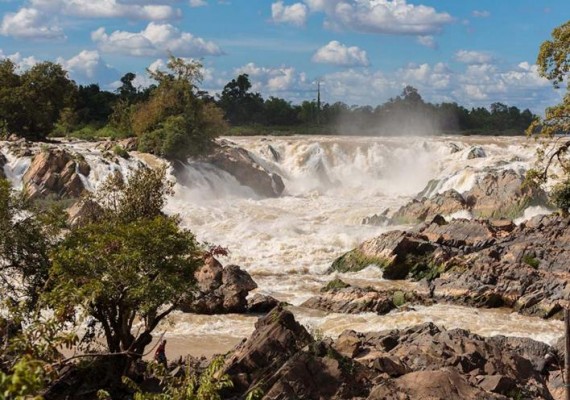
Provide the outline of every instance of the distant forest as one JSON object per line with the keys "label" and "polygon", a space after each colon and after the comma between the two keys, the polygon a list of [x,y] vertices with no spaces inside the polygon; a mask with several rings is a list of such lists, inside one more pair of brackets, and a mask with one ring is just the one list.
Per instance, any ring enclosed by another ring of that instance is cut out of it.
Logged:
{"label": "distant forest", "polygon": [[135,74],[127,73],[120,80],[120,86],[114,91],[102,90],[97,84],[77,85],[59,64],[43,62],[22,73],[10,60],[0,60],[0,136],[15,135],[41,140],[50,136],[70,136],[86,138],[143,136],[143,142],[152,150],[160,145],[167,131],[175,129],[180,137],[189,131],[195,140],[207,128],[208,141],[214,136],[232,134],[285,134],[298,133],[388,135],[415,134],[522,134],[536,116],[528,109],[523,110],[501,103],[492,103],[489,108],[480,107],[468,109],[456,103],[432,103],[424,101],[417,89],[407,85],[400,95],[378,106],[350,106],[340,101],[332,104],[321,102],[320,94],[314,93],[317,99],[295,104],[278,97],[263,98],[261,94],[252,91],[252,85],[247,74],[240,75],[226,84],[221,93],[213,96],[197,87],[201,82],[201,64],[171,57],[169,65],[170,72],[148,71],[156,83],[146,88],[135,87]]}

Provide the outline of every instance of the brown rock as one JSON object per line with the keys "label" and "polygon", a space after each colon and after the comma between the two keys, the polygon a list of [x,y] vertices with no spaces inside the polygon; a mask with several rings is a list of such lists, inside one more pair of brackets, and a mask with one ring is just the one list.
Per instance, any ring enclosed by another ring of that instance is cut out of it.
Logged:
{"label": "brown rock", "polygon": [[24,190],[30,199],[41,198],[51,195],[63,198],[69,198],[78,197],[83,193],[85,189],[80,177],[76,172],[77,164],[71,155],[64,150],[60,149],[48,149],[39,153],[34,157],[30,166],[23,177]]}
{"label": "brown rock", "polygon": [[205,158],[205,161],[210,163],[234,176],[242,185],[252,188],[258,195],[266,197],[278,197],[283,191],[285,187],[282,178],[278,175],[267,170],[257,162],[253,156],[246,150],[242,148],[232,146],[226,143],[216,148],[213,153]]}
{"label": "brown rock", "polygon": [[281,302],[274,298],[273,297],[257,293],[252,298],[248,299],[248,304],[247,308],[249,313],[267,313],[280,304]]}
{"label": "brown rock", "polygon": [[90,199],[82,199],[74,204],[67,210],[68,216],[68,222],[71,227],[79,227],[84,225],[90,222],[96,221],[103,213],[103,209],[94,201]]}

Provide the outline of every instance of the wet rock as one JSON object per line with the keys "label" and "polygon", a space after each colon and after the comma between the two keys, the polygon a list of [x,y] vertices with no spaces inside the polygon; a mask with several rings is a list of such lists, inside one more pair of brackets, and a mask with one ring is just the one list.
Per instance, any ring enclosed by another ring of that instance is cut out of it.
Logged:
{"label": "wet rock", "polygon": [[317,309],[330,312],[356,314],[366,312],[372,312],[383,315],[396,308],[392,300],[392,295],[388,293],[379,292],[356,287],[345,287],[347,288],[334,289],[325,294],[313,297],[304,302],[301,306],[303,307]]}
{"label": "wet rock", "polygon": [[414,200],[399,209],[391,218],[390,224],[405,224],[422,222],[431,219],[437,215],[448,215],[469,208],[463,196],[454,190],[450,190],[434,196],[430,198],[423,198],[419,200]]}
{"label": "wet rock", "polygon": [[259,384],[266,385],[276,372],[292,357],[313,341],[313,339],[302,325],[295,321],[292,313],[278,306],[265,316],[259,319],[255,326],[255,330],[248,340],[241,344],[226,358],[224,370],[232,379],[234,386],[231,390],[232,394],[237,396],[242,395]]}
{"label": "wet rock", "polygon": [[285,187],[282,178],[278,175],[267,170],[245,149],[233,146],[226,143],[219,146],[208,156],[204,158],[204,161],[210,163],[234,176],[242,185],[252,188],[258,195],[266,197],[278,197],[283,191]]}
{"label": "wet rock", "polygon": [[224,268],[215,258],[211,257],[206,257],[204,264],[195,274],[197,285],[197,290],[191,300],[187,301],[180,305],[180,309],[184,312],[188,312],[204,314],[246,313],[248,310],[247,296],[250,291],[258,287],[249,274],[238,266],[234,265],[230,265]]}
{"label": "wet rock", "polygon": [[103,210],[101,206],[93,200],[87,198],[80,200],[74,204],[67,210],[68,216],[68,224],[72,227],[79,227],[83,226],[88,223],[93,222],[97,220],[102,216]]}
{"label": "wet rock", "polygon": [[389,216],[388,218],[389,209],[386,209],[383,213],[379,214],[377,214],[363,218],[363,219],[361,223],[364,225],[384,226],[387,225],[391,220]]}
{"label": "wet rock", "polygon": [[503,171],[491,171],[479,178],[471,189],[461,194],[454,190],[450,190],[440,194],[432,194],[437,183],[430,182],[417,198],[400,208],[391,218],[390,224],[411,224],[431,220],[436,214],[449,215],[461,211],[466,211],[478,218],[505,219],[513,219],[521,216],[526,208],[530,206],[547,204],[547,194],[541,189],[531,188],[524,186],[524,174],[511,170]]}
{"label": "wet rock", "polygon": [[420,264],[422,259],[427,259],[436,249],[437,245],[430,243],[427,237],[421,234],[407,233],[400,231],[392,231],[378,237],[362,243],[359,247],[345,254],[334,261],[331,267],[328,271],[330,273],[334,271],[343,272],[351,272],[358,271],[370,265],[375,265],[382,269],[384,278],[389,279],[404,279]]}
{"label": "wet rock", "polygon": [[[383,269],[384,277],[388,279],[425,279],[429,289],[430,297],[436,301],[479,307],[510,307],[523,314],[558,319],[562,318],[562,307],[570,296],[570,288],[567,261],[570,256],[570,220],[554,215],[537,217],[525,224],[515,228],[511,223],[481,220],[455,220],[445,224],[431,223],[418,226],[412,232],[393,231],[367,241],[338,259],[332,264],[330,271],[352,271],[374,264]],[[322,298],[318,305],[322,306]]]}
{"label": "wet rock", "polygon": [[467,155],[467,159],[483,158],[487,157],[485,152],[483,148],[479,146],[473,146],[469,151]]}
{"label": "wet rock", "polygon": [[267,313],[280,304],[281,302],[274,298],[273,297],[261,294],[256,294],[250,299],[248,299],[248,307],[247,305],[248,312],[257,314],[258,313]]}
{"label": "wet rock", "polygon": [[60,198],[70,198],[79,197],[85,190],[83,183],[78,173],[77,162],[66,150],[52,148],[41,151],[34,157],[30,166],[23,177],[24,190],[27,196],[31,199],[44,198],[51,195]]}
{"label": "wet rock", "polygon": [[4,172],[4,167],[7,163],[7,160],[5,156],[1,153],[0,154],[0,179],[5,179],[6,177],[5,173]]}

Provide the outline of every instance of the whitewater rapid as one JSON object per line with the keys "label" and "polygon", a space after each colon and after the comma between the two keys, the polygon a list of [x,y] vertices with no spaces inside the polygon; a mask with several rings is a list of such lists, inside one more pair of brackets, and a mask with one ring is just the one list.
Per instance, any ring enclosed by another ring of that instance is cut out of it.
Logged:
{"label": "whitewater rapid", "polygon": [[[277,198],[261,198],[227,173],[207,164],[190,161],[185,167],[187,180],[175,183],[175,194],[167,203],[166,212],[180,215],[184,226],[192,230],[200,241],[228,247],[230,256],[221,258],[222,263],[239,265],[250,273],[259,287],[255,292],[270,295],[289,304],[297,319],[312,331],[335,337],[346,329],[369,331],[398,328],[431,321],[449,328],[460,327],[485,335],[499,334],[529,337],[551,343],[562,334],[562,323],[526,317],[503,310],[481,310],[455,306],[439,305],[380,316],[373,314],[347,315],[304,309],[299,306],[335,276],[323,274],[335,258],[366,240],[389,230],[407,228],[364,225],[362,219],[386,211],[393,212],[416,196],[432,180],[430,195],[454,188],[460,192],[468,191],[481,176],[490,170],[512,169],[522,173],[533,164],[537,144],[522,137],[415,137],[391,138],[323,136],[295,136],[291,137],[230,137],[224,139],[251,152],[259,164],[282,177],[286,187],[284,194]],[[208,355],[226,351],[252,333],[257,317],[244,315],[200,316],[177,312],[157,329],[175,344],[174,354]],[[137,153],[129,160],[118,159],[116,163],[101,162],[102,151],[89,143],[72,143],[64,145],[84,156],[93,169],[85,184],[93,191],[116,168],[126,174],[140,162],[159,163],[157,159]],[[353,284],[386,287],[401,285],[413,287],[415,283],[384,281],[378,268],[370,267],[357,273],[339,275],[344,280]],[[7,155],[9,162],[4,171],[15,187],[21,187],[21,177],[30,160]],[[548,211],[537,207],[528,209],[518,222]],[[469,152],[479,146],[487,157],[469,159]],[[454,217],[470,217],[464,213]]]}

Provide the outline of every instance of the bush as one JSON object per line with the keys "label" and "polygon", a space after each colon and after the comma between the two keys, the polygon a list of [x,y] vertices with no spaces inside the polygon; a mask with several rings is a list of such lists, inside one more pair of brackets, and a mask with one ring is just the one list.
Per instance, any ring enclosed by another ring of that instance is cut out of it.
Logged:
{"label": "bush", "polygon": [[550,194],[551,200],[556,207],[561,211],[563,215],[567,216],[570,208],[570,179],[567,180],[556,185]]}
{"label": "bush", "polygon": [[113,148],[113,153],[116,155],[125,159],[129,159],[130,157],[130,156],[127,150],[125,150],[122,146],[118,145],[115,145]]}

